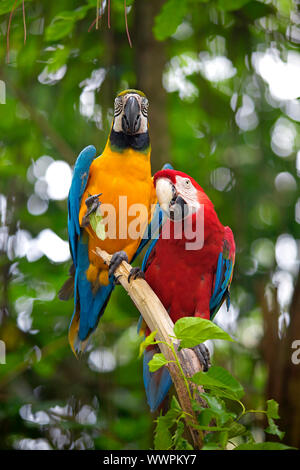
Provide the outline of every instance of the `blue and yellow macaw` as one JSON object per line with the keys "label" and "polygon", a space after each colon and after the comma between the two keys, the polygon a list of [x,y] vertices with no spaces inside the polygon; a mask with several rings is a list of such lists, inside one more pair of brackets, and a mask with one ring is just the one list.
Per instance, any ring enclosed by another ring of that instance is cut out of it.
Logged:
{"label": "blue and yellow macaw", "polygon": [[[74,266],[70,269],[71,279],[67,280],[59,293],[60,299],[68,299],[72,294],[74,285],[74,310],[69,330],[69,341],[73,352],[82,351],[90,334],[97,326],[99,319],[103,313],[115,284],[114,271],[125,258],[130,263],[147,243],[148,238],[130,238],[128,231],[123,238],[99,237],[92,226],[91,217],[100,214],[102,204],[110,204],[116,210],[116,234],[118,234],[123,218],[127,214],[119,213],[119,196],[127,196],[127,207],[140,203],[147,208],[147,215],[141,223],[144,227],[140,233],[148,230],[152,215],[151,209],[156,203],[156,195],[151,175],[150,154],[150,142],[148,130],[148,101],[144,93],[131,89],[122,92],[115,98],[114,116],[110,133],[103,153],[96,158],[96,149],[92,146],[86,147],[80,154],[76,162],[68,200],[68,227],[70,248]],[[100,257],[95,253],[97,246],[113,255],[109,268],[105,265]],[[127,216],[127,228],[136,216]],[[160,223],[160,218],[155,216],[156,223]]]}

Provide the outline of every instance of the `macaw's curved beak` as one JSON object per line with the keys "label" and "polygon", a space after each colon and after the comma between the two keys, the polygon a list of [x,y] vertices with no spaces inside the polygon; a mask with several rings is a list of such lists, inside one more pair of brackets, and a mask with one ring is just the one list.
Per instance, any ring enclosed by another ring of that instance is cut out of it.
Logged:
{"label": "macaw's curved beak", "polygon": [[156,183],[156,192],[158,199],[160,205],[163,210],[171,220],[178,221],[184,219],[188,215],[189,211],[188,205],[184,199],[177,193],[175,185],[168,179],[164,178],[159,178]]}
{"label": "macaw's curved beak", "polygon": [[124,112],[122,119],[122,124],[123,132],[127,134],[132,135],[137,134],[140,128],[141,123],[140,106],[137,99],[133,96],[129,96],[125,105]]}
{"label": "macaw's curved beak", "polygon": [[189,212],[188,206],[184,199],[180,196],[178,195],[174,201],[170,203],[170,210],[169,208],[170,214],[170,219],[177,221],[184,219],[188,214]]}

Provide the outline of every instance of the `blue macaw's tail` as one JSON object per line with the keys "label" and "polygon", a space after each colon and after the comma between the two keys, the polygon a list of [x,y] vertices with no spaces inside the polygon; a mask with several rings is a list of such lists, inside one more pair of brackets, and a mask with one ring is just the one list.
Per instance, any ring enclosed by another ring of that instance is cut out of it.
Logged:
{"label": "blue macaw's tail", "polygon": [[88,242],[86,234],[82,234],[78,244],[78,262],[75,275],[74,290],[74,310],[69,329],[69,341],[75,356],[77,352],[83,351],[86,345],[89,335],[95,330],[107,304],[114,286],[113,278],[107,286],[99,286],[97,290],[93,291],[92,285],[88,280],[86,276],[86,272],[89,266],[88,247]]}
{"label": "blue macaw's tail", "polygon": [[[160,352],[158,345],[151,345],[144,351],[143,360],[143,377],[147,400],[150,408],[151,412],[154,412],[163,402],[172,384],[172,380],[168,370],[166,367],[163,367],[158,370],[154,372],[149,372],[149,363],[155,354]],[[147,326],[142,316],[139,317],[138,325],[137,330],[140,336],[145,336]]]}
{"label": "blue macaw's tail", "polygon": [[154,412],[161,405],[167,394],[172,384],[172,380],[168,370],[166,367],[163,367],[158,370],[154,372],[150,372],[148,364],[155,354],[159,352],[158,346],[151,346],[151,349],[148,348],[144,353],[143,364],[143,376],[145,389],[148,403],[150,407],[151,412]]}

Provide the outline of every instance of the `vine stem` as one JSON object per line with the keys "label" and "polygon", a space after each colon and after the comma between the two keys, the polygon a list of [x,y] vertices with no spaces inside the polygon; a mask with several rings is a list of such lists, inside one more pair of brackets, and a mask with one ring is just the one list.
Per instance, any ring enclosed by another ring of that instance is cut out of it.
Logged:
{"label": "vine stem", "polygon": [[173,343],[170,343],[169,346],[172,351],[175,358],[176,363],[179,369],[185,383],[186,388],[189,396],[190,400],[192,400],[192,397],[190,389],[188,382],[181,365],[175,350],[174,345]]}
{"label": "vine stem", "polygon": [[10,45],[10,30],[12,18],[18,0],[15,0],[14,4],[13,5],[12,9],[10,13],[8,24],[7,33],[7,52],[6,59],[7,63],[9,63],[9,59]]}
{"label": "vine stem", "polygon": [[124,0],[124,8],[125,22],[126,32],[129,44],[132,49],[132,44],[130,35],[128,27],[127,12],[126,0]]}
{"label": "vine stem", "polygon": [[246,409],[243,403],[239,400],[238,401],[238,402],[242,408],[242,411],[240,415],[237,419],[238,422],[243,416],[244,416],[249,413],[260,413],[267,414],[267,411],[265,410],[252,410],[254,409],[246,410]]}
{"label": "vine stem", "polygon": [[108,27],[110,30],[111,25],[110,22],[110,17],[111,3],[110,4],[111,0],[108,0],[108,5],[107,12],[108,18],[107,16],[108,22]]}
{"label": "vine stem", "polygon": [[178,367],[182,377],[185,383],[186,389],[188,393],[190,400],[192,400],[192,397],[190,389],[186,375],[185,375],[179,360],[173,343],[168,343],[164,341],[155,341],[151,343],[152,345],[159,344],[164,344],[171,349],[172,352],[175,358],[175,360],[173,361],[169,360],[168,363],[175,363]]}
{"label": "vine stem", "polygon": [[25,0],[23,0],[22,3],[22,8],[23,20],[24,36],[24,45],[26,44],[27,32],[26,24],[25,7]]}
{"label": "vine stem", "polygon": [[239,418],[237,419],[240,419],[246,412],[246,410],[244,405],[239,399],[238,402],[242,408],[242,412]]}
{"label": "vine stem", "polygon": [[[267,411],[265,410],[246,410],[244,406],[244,409],[238,419],[239,420],[244,416],[249,413],[260,413],[267,414]],[[240,402],[239,402],[240,404],[242,403]]]}
{"label": "vine stem", "polygon": [[99,16],[99,12],[100,0],[97,0],[96,13],[96,28],[98,31]]}

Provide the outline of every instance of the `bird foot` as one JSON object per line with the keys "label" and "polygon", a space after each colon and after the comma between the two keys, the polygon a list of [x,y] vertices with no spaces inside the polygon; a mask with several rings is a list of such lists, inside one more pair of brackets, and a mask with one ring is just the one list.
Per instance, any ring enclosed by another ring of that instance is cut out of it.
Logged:
{"label": "bird foot", "polygon": [[136,280],[134,279],[140,278],[145,279],[145,274],[140,267],[133,267],[130,272],[130,273],[128,277],[128,283],[130,283],[131,279]]}
{"label": "bird foot", "polygon": [[[128,261],[128,257],[125,251],[119,251],[115,253],[112,256],[109,266],[109,277],[114,276],[114,274],[116,270],[120,265],[123,261],[129,262]],[[118,283],[118,279],[117,278],[116,283]]]}
{"label": "bird foot", "polygon": [[89,220],[89,216],[94,212],[96,212],[96,211],[101,204],[100,200],[99,202],[99,197],[103,194],[101,193],[98,194],[89,196],[85,201],[85,202],[87,209],[87,210],[82,220],[82,226],[85,227],[90,224]]}
{"label": "bird foot", "polygon": [[205,344],[202,343],[192,348],[196,354],[203,368],[203,371],[206,373],[211,365],[210,358],[210,354],[208,349]]}

